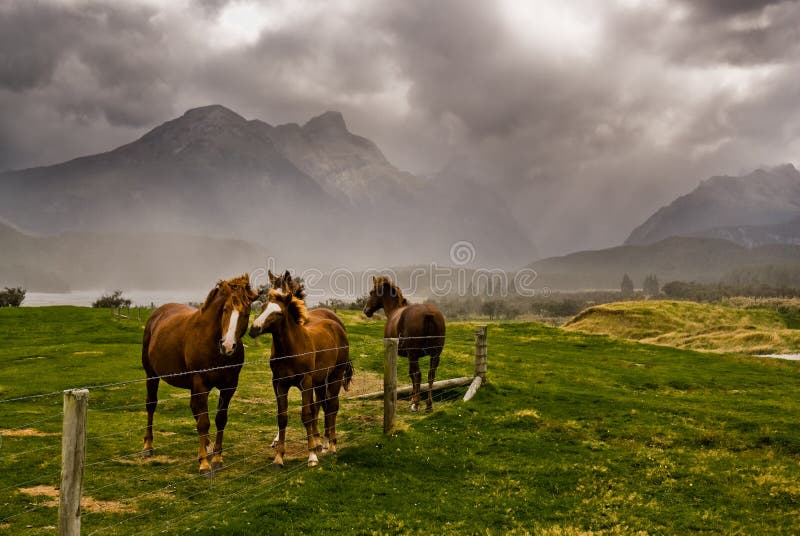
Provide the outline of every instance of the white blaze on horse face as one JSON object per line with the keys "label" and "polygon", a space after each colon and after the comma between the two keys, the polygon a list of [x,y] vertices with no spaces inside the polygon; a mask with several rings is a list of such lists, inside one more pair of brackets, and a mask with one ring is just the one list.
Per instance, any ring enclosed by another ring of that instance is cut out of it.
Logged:
{"label": "white blaze on horse face", "polygon": [[273,302],[269,302],[266,308],[262,312],[255,320],[252,325],[257,328],[262,328],[265,322],[269,315],[275,312],[280,312],[280,306]]}
{"label": "white blaze on horse face", "polygon": [[223,339],[223,347],[226,352],[232,352],[236,342],[236,331],[238,320],[239,314],[239,310],[234,310],[231,314],[228,329]]}

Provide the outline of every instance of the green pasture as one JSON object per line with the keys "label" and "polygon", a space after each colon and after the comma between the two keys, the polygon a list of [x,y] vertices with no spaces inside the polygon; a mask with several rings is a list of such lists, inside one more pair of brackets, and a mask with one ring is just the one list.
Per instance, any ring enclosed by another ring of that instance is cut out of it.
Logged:
{"label": "green pasture", "polygon": [[[162,384],[155,424],[156,457],[144,460],[139,456],[145,424],[143,372],[140,367],[141,324],[135,320],[113,320],[107,310],[66,307],[0,309],[0,532],[10,534],[53,534],[55,524],[60,462],[61,394],[8,402],[20,397],[91,385],[90,394],[83,534],[304,534],[323,531],[350,534],[685,534],[691,532],[734,534],[793,534],[800,528],[800,401],[800,364],[731,354],[711,354],[637,343],[527,323],[492,323],[488,335],[489,381],[468,404],[460,401],[464,389],[441,393],[432,414],[409,412],[408,402],[401,402],[397,432],[383,436],[381,402],[345,400],[340,411],[340,452],[322,457],[320,467],[307,469],[296,395],[291,406],[289,457],[285,469],[271,469],[271,442],[277,426],[268,363],[269,337],[254,342],[246,336],[247,360],[231,409],[225,442],[225,468],[210,479],[197,475],[196,435],[185,392]],[[351,394],[381,389],[382,322],[346,312],[356,376]],[[471,374],[474,324],[451,323],[438,379]],[[401,357],[399,380],[407,383],[405,363]]]}

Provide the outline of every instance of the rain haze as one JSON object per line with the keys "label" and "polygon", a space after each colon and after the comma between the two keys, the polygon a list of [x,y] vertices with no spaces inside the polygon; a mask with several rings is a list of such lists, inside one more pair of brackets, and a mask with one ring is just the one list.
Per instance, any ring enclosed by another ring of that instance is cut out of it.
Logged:
{"label": "rain haze", "polygon": [[[10,0],[0,5],[0,168],[7,171],[54,164],[115,149],[192,109],[219,104],[248,120],[302,125],[328,111],[340,112],[350,132],[373,142],[392,166],[425,182],[448,179],[451,192],[463,183],[465,198],[473,191],[516,225],[524,239],[506,245],[516,254],[496,264],[519,266],[544,257],[619,245],[655,211],[714,175],[744,175],[760,167],[796,163],[800,147],[800,3],[792,1],[549,1],[331,2],[217,0],[168,2],[55,0],[31,2]],[[369,260],[362,251],[352,256],[362,267]],[[424,261],[410,254],[407,265]],[[6,213],[3,219],[27,228]],[[386,260],[402,265],[403,255]],[[259,242],[257,235],[237,237]],[[280,242],[265,238],[267,248]]]}

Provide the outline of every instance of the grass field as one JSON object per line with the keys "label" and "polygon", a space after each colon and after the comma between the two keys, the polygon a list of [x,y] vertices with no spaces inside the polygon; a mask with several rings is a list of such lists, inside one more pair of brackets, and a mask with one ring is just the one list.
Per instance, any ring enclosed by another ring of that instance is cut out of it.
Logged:
{"label": "grass field", "polygon": [[[489,327],[489,382],[469,404],[458,401],[463,390],[443,394],[432,414],[414,414],[401,402],[398,431],[389,437],[382,435],[380,402],[344,401],[340,416],[340,451],[322,458],[320,468],[307,469],[295,396],[288,425],[297,451],[283,470],[272,469],[269,445],[276,427],[268,364],[268,341],[248,341],[247,359],[226,432],[226,467],[212,479],[197,476],[196,435],[185,392],[162,385],[155,425],[156,457],[144,461],[138,457],[145,425],[143,382],[91,388],[82,533],[141,534],[303,534],[321,530],[354,534],[435,533],[458,534],[684,534],[690,532],[737,534],[793,534],[800,525],[800,400],[800,364],[732,355],[713,355],[572,332],[531,323],[497,323]],[[0,309],[0,431],[0,532],[11,534],[51,534],[55,525],[54,488],[59,483],[61,395],[2,403],[15,397],[88,385],[111,384],[140,379],[140,325],[135,321],[113,321],[108,312],[81,308]],[[346,317],[357,374],[355,393],[379,388],[382,363],[381,323],[350,313]],[[472,371],[473,325],[462,323],[448,326],[448,340],[439,378],[467,375]]]}
{"label": "grass field", "polygon": [[788,353],[800,353],[800,332],[798,324],[798,312],[800,308],[796,300],[764,300],[747,303],[710,304],[681,301],[652,300],[618,302],[589,307],[565,324],[566,329],[586,333],[610,335],[642,342],[695,350],[756,355]]}

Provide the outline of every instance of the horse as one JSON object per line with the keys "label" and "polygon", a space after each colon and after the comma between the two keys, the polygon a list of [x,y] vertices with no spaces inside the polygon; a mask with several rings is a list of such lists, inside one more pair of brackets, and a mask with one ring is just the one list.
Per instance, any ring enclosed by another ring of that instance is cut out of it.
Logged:
{"label": "horse", "polygon": [[[245,356],[241,338],[247,330],[251,302],[258,296],[250,287],[248,273],[235,278],[220,281],[209,293],[200,309],[177,303],[170,303],[157,308],[147,321],[143,335],[142,364],[147,376],[147,426],[142,455],[149,456],[153,454],[153,442],[152,423],[158,400],[157,396],[160,378],[172,386],[191,390],[190,406],[194,416],[199,437],[198,461],[200,474],[209,475],[222,466],[222,450],[223,434],[227,421],[229,403],[237,388],[239,375]],[[217,430],[211,463],[208,462],[209,436],[208,395],[212,388],[218,388],[219,400],[215,420]]]}
{"label": "horse", "polygon": [[[339,394],[341,387],[348,391],[353,375],[353,368],[349,356],[349,344],[346,331],[340,323],[326,318],[309,316],[304,302],[290,293],[284,293],[273,289],[269,291],[268,300],[263,306],[261,314],[254,320],[249,335],[254,338],[264,333],[272,333],[272,344],[270,364],[273,374],[272,382],[278,405],[278,434],[272,445],[277,451],[272,465],[279,467],[284,465],[286,427],[288,423],[288,391],[293,386],[300,389],[302,398],[301,416],[307,435],[309,456],[307,465],[311,467],[318,465],[317,453],[327,449],[336,452],[336,419],[339,407]],[[317,425],[317,418],[320,407],[325,411],[325,443],[321,442]]]}
{"label": "horse", "polygon": [[373,287],[369,294],[363,312],[369,318],[378,310],[383,308],[387,318],[384,330],[384,338],[398,338],[398,355],[409,358],[409,373],[412,383],[412,393],[411,410],[417,412],[420,400],[421,373],[418,359],[426,355],[430,356],[428,379],[429,389],[426,409],[431,412],[433,404],[432,388],[445,340],[445,317],[435,304],[409,304],[402,294],[401,290],[386,277],[373,277]]}
{"label": "horse", "polygon": [[[301,300],[305,301],[306,294],[303,282],[299,279],[293,278],[287,269],[283,275],[274,275],[271,270],[267,270],[271,288],[285,293],[289,293]],[[327,308],[317,307],[308,311],[309,318],[325,318],[337,322],[344,328],[344,325],[340,318],[334,312]]]}

